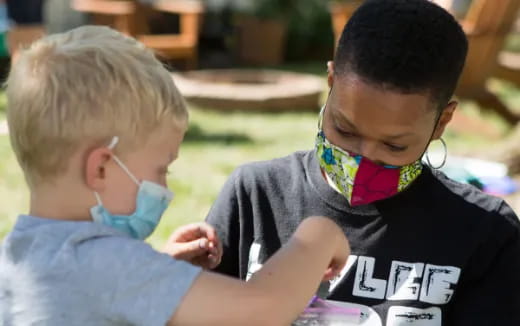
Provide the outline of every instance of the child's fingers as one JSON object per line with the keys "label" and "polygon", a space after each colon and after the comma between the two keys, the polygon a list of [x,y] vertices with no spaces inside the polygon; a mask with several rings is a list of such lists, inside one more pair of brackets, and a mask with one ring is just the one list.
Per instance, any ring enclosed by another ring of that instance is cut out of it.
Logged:
{"label": "child's fingers", "polygon": [[215,244],[215,242],[211,241],[209,243],[209,248],[213,253],[217,254],[222,251],[221,249],[221,245]]}
{"label": "child's fingers", "polygon": [[202,235],[199,226],[195,224],[191,224],[183,226],[182,226],[177,229],[172,235],[169,240],[169,242],[187,242],[195,240],[202,237]]}
{"label": "child's fingers", "polygon": [[212,264],[212,269],[217,267],[220,264],[222,257],[223,252],[221,244],[220,246],[216,246],[212,243],[210,243],[210,257]]}
{"label": "child's fingers", "polygon": [[178,259],[189,260],[207,253],[209,248],[209,243],[207,239],[204,238],[193,241],[184,243],[177,243],[176,245],[175,252],[173,256]]}
{"label": "child's fingers", "polygon": [[208,245],[208,250],[210,254],[214,255],[218,254],[218,251],[213,242],[210,241]]}
{"label": "child's fingers", "polygon": [[343,266],[330,265],[328,268],[325,272],[323,279],[323,281],[329,281],[333,279],[341,273]]}
{"label": "child's fingers", "polygon": [[216,231],[212,226],[207,223],[203,222],[197,223],[201,236],[205,236],[210,242],[214,242],[214,243],[218,242],[218,237]]}
{"label": "child's fingers", "polygon": [[189,242],[201,238],[206,238],[211,241],[218,241],[216,232],[214,228],[208,224],[204,222],[194,223],[182,226],[177,229],[172,235],[169,240],[171,242]]}
{"label": "child's fingers", "polygon": [[217,246],[219,254],[220,259],[222,258],[223,252],[223,247],[222,242],[218,241]]}
{"label": "child's fingers", "polygon": [[210,242],[209,245],[209,253],[215,257],[220,261],[221,258],[223,253],[222,245],[216,245],[212,242]]}
{"label": "child's fingers", "polygon": [[213,269],[217,267],[220,263],[220,258],[217,256],[213,255],[209,255],[208,258],[208,267],[209,269]]}
{"label": "child's fingers", "polygon": [[334,270],[332,268],[328,268],[325,273],[323,279],[323,281],[328,281],[332,280],[336,276]]}

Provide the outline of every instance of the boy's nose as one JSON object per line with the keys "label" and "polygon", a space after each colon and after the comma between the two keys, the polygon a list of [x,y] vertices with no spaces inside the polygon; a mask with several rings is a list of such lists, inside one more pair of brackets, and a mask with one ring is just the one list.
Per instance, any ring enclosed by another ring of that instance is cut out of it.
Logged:
{"label": "boy's nose", "polygon": [[378,147],[376,142],[375,141],[367,140],[361,140],[359,144],[359,149],[358,154],[372,161],[377,164],[382,164],[382,163],[377,157],[377,151]]}

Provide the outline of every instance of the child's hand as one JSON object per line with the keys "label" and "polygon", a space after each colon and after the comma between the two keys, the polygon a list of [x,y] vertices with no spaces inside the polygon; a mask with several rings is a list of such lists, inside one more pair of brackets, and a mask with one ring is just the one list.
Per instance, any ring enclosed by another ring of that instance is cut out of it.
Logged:
{"label": "child's hand", "polygon": [[170,237],[162,252],[180,260],[184,260],[192,264],[208,269],[214,269],[220,264],[223,252],[222,245],[218,237],[214,228],[206,223],[202,222],[183,226],[177,229]]}
{"label": "child's hand", "polygon": [[324,275],[323,281],[329,281],[340,275],[343,269],[346,264],[348,257],[350,254],[350,246],[348,240],[342,230],[338,226],[337,230],[339,232],[336,237],[337,237],[339,243],[335,254],[329,266]]}
{"label": "child's hand", "polygon": [[325,272],[323,279],[323,281],[330,281],[339,275],[343,269],[351,252],[349,243],[343,230],[331,219],[324,217],[310,217],[315,224],[314,227],[317,228],[321,227],[323,228],[327,227],[327,238],[329,243],[335,245],[334,254],[328,268]]}

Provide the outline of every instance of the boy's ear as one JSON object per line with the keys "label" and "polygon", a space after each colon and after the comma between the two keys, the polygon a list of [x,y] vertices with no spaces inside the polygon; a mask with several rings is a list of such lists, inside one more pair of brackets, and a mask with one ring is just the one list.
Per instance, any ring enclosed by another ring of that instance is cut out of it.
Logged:
{"label": "boy's ear", "polygon": [[334,79],[334,62],[332,61],[328,61],[327,64],[327,71],[328,77],[327,79],[329,88],[332,88]]}
{"label": "boy's ear", "polygon": [[88,187],[94,191],[99,192],[104,189],[106,177],[105,172],[108,161],[110,161],[112,154],[111,150],[105,147],[101,148],[97,148],[88,153],[87,156],[85,170],[85,181]]}
{"label": "boy's ear", "polygon": [[433,140],[437,140],[442,137],[443,134],[447,125],[452,119],[454,113],[459,103],[455,101],[451,101],[443,110],[439,118],[439,120],[435,130],[432,138]]}

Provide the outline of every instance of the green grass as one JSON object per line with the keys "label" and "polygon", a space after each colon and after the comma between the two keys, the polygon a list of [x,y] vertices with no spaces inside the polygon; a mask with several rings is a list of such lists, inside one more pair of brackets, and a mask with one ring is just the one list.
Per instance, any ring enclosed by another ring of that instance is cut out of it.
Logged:
{"label": "green grass", "polygon": [[[272,114],[250,114],[238,113],[224,114],[199,110],[191,110],[191,126],[182,146],[179,159],[172,165],[169,183],[177,195],[167,211],[158,229],[150,238],[150,242],[155,245],[160,245],[177,226],[204,218],[229,174],[239,165],[249,161],[264,160],[286,155],[296,150],[310,149],[313,145],[316,123],[314,113]],[[0,136],[0,238],[7,233],[18,214],[27,211],[28,195],[22,176],[10,147],[8,136]]]}
{"label": "green grass", "polygon": [[[312,149],[317,126],[317,112],[275,114],[261,113],[221,113],[193,108],[191,112],[191,120],[190,129],[181,148],[180,157],[172,166],[169,184],[177,195],[162,220],[159,227],[149,240],[154,246],[160,246],[177,226],[194,221],[203,220],[230,173],[238,166],[247,162],[270,159],[287,155],[297,150]],[[0,239],[9,231],[17,215],[27,211],[29,197],[22,176],[10,147],[8,136],[2,135],[0,139]],[[449,129],[446,136],[451,152],[465,151],[469,148],[481,149],[493,145],[494,141],[476,133],[466,133]],[[325,77],[325,64],[289,65],[283,68],[297,71],[307,71]],[[520,101],[520,92],[500,82],[493,84],[508,101]],[[483,117],[482,113],[472,102],[462,102],[461,111],[470,116]],[[508,128],[493,114],[484,114],[486,121],[505,132]],[[4,98],[0,95],[0,120],[3,119],[2,105]]]}
{"label": "green grass", "polygon": [[[172,165],[169,183],[176,194],[175,199],[167,211],[159,227],[149,240],[154,245],[159,246],[177,226],[204,218],[229,174],[239,165],[252,161],[265,160],[286,155],[294,151],[312,149],[317,126],[315,113],[266,114],[262,113],[251,114],[239,113],[224,114],[209,111],[191,110],[191,127],[182,146],[179,159]],[[0,136],[0,239],[8,231],[17,215],[27,211],[28,194],[22,176],[10,147],[7,136]],[[449,131],[447,135],[448,142],[452,148],[482,147],[490,142],[476,135],[466,135]]]}
{"label": "green grass", "polygon": [[229,175],[237,166],[247,162],[269,159],[286,155],[294,151],[309,149],[313,147],[316,124],[316,114],[311,113],[285,114],[271,114],[259,113],[255,114],[233,113],[226,114],[197,110],[192,110],[191,117],[192,121],[191,127],[181,148],[180,157],[171,167],[172,175],[170,181],[171,188],[175,191],[176,197],[162,221],[159,227],[150,240],[154,244],[160,244],[176,226],[196,220],[200,220],[204,218],[222,186]]}
{"label": "green grass", "polygon": [[520,52],[520,35],[517,33],[511,33],[506,39],[505,44],[505,46],[504,44],[506,50],[514,52]]}

